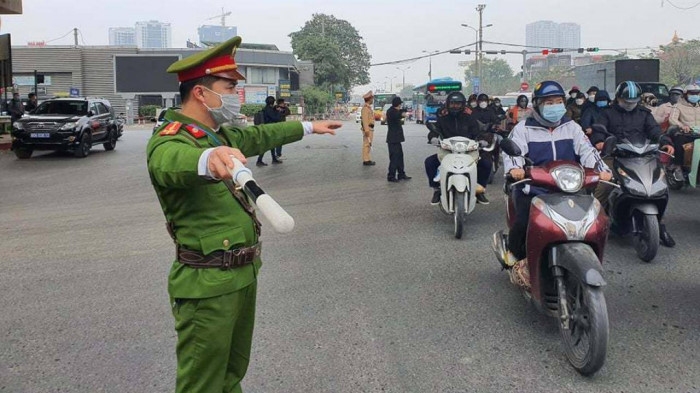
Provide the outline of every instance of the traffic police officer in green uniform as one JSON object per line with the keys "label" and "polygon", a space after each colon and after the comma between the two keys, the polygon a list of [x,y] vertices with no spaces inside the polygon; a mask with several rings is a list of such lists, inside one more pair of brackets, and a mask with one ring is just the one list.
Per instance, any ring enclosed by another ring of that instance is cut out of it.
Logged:
{"label": "traffic police officer in green uniform", "polygon": [[167,110],[164,123],[150,139],[147,149],[148,170],[167,222],[168,230],[176,245],[176,258],[169,273],[168,287],[177,335],[177,392],[241,392],[240,382],[245,375],[249,362],[254,322],[257,277],[261,264],[260,224],[246,196],[231,182],[232,156],[246,163],[245,157],[256,156],[278,146],[297,141],[307,134],[333,134],[341,123],[330,121],[308,122],[283,122],[240,129],[226,125],[241,109],[236,89],[237,81],[245,79],[239,72],[233,56],[242,39],[235,37],[217,46],[172,64],[167,71],[179,75],[182,110]]}

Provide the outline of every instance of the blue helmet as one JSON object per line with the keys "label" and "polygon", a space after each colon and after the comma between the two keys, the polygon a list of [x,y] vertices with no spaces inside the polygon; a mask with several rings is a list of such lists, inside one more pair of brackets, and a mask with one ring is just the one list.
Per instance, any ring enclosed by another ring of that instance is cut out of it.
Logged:
{"label": "blue helmet", "polygon": [[538,105],[540,99],[551,97],[560,97],[565,98],[566,95],[561,85],[554,81],[543,81],[535,86],[533,93],[533,104]]}
{"label": "blue helmet", "polygon": [[640,100],[643,92],[640,86],[636,82],[632,81],[624,81],[617,86],[615,93],[615,99],[621,98],[625,100]]}

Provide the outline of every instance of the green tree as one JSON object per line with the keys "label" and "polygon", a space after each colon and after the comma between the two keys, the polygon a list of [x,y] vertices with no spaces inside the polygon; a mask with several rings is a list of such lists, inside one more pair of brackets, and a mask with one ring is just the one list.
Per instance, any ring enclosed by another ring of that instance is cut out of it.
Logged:
{"label": "green tree", "polygon": [[690,40],[686,42],[678,41],[665,46],[660,46],[660,50],[655,53],[660,60],[660,77],[661,81],[670,87],[679,84],[686,84],[693,83],[700,74],[700,40]]}
{"label": "green tree", "polygon": [[[508,92],[517,91],[519,87],[519,77],[515,75],[514,71],[506,61],[502,59],[492,59],[484,58],[482,63],[482,78],[480,91],[490,95],[502,95]],[[465,87],[467,91],[472,91],[471,82],[474,77],[478,76],[477,70],[477,66],[475,62],[471,62],[469,66],[465,68]]]}
{"label": "green tree", "polygon": [[308,86],[303,88],[301,92],[304,100],[305,110],[307,116],[312,116],[326,112],[327,108],[333,101],[333,100],[329,92],[314,86]]}
{"label": "green tree", "polygon": [[342,86],[346,91],[357,85],[367,84],[370,82],[369,73],[370,57],[366,45],[356,29],[347,21],[336,18],[332,15],[320,14],[313,14],[311,20],[307,21],[301,30],[289,34],[293,50],[300,60],[309,60],[314,62],[315,83],[326,88],[330,86]]}

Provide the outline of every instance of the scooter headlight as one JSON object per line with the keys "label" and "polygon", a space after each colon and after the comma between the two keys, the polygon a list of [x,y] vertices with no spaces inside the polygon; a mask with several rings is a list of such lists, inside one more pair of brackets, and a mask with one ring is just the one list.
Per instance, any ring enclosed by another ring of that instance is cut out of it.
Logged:
{"label": "scooter headlight", "polygon": [[570,165],[564,165],[553,170],[551,174],[559,188],[564,192],[573,193],[577,192],[582,188],[585,174],[581,168]]}
{"label": "scooter headlight", "polygon": [[467,144],[464,142],[455,142],[452,147],[453,152],[461,153],[467,151]]}

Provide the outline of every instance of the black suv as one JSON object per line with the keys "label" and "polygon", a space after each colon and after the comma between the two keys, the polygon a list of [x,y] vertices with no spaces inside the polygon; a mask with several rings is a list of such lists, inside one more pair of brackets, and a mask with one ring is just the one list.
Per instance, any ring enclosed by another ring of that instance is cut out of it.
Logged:
{"label": "black suv", "polygon": [[86,157],[93,145],[102,144],[106,150],[114,150],[119,134],[118,123],[109,101],[98,98],[56,98],[44,101],[32,112],[13,123],[12,140],[12,149],[18,158],[23,159],[30,158],[34,150],[61,150],[72,151],[76,157]]}

